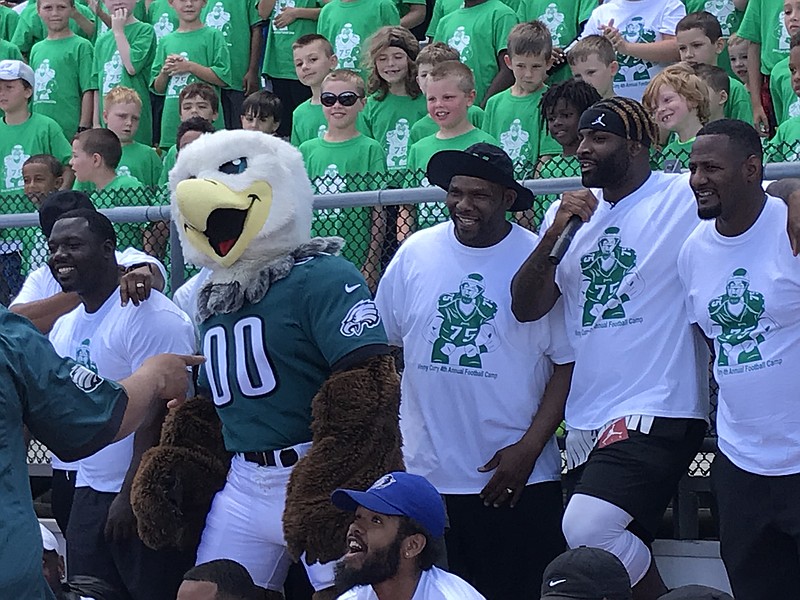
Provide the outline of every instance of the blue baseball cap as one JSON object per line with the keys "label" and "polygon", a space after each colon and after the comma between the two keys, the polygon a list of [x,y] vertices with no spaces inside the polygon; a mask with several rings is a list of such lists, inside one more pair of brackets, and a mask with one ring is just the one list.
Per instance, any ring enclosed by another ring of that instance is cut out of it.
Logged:
{"label": "blue baseball cap", "polygon": [[361,491],[346,489],[336,489],[330,498],[335,506],[346,511],[353,512],[360,506],[380,514],[409,517],[426,529],[429,534],[435,538],[443,537],[445,526],[445,511],[443,501],[435,487],[424,477],[404,472],[393,472],[381,477],[367,491]]}

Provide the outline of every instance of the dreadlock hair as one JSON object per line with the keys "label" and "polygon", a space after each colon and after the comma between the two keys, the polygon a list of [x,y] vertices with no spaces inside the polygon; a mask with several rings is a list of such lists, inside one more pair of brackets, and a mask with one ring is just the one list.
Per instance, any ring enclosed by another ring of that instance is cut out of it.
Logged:
{"label": "dreadlock hair", "polygon": [[389,92],[389,84],[379,75],[376,63],[379,54],[392,48],[397,48],[403,51],[406,56],[407,71],[404,84],[406,93],[414,100],[422,93],[417,80],[417,68],[416,61],[420,51],[419,43],[413,34],[406,28],[397,26],[386,26],[379,28],[369,40],[367,57],[365,65],[369,72],[368,83],[368,93],[375,93],[375,99],[379,101],[384,100]]}
{"label": "dreadlock hair", "polygon": [[547,115],[554,110],[560,100],[564,100],[568,104],[574,107],[579,115],[591,106],[603,99],[595,88],[591,85],[582,80],[572,78],[553,86],[548,89],[541,98],[540,105],[541,120],[543,124],[546,122]]}
{"label": "dreadlock hair", "polygon": [[659,136],[659,131],[655,122],[642,104],[630,98],[617,96],[599,101],[593,108],[610,110],[619,116],[624,125],[627,138],[648,145],[657,143]]}

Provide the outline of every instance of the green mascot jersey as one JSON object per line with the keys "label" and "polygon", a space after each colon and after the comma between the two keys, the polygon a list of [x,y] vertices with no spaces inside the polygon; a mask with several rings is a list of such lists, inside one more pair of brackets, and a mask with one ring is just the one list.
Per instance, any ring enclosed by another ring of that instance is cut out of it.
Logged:
{"label": "green mascot jersey", "polygon": [[273,283],[265,297],[255,304],[246,303],[237,313],[214,315],[201,324],[202,349],[207,361],[204,366],[204,384],[210,389],[222,423],[226,448],[232,452],[265,451],[281,449],[311,440],[311,404],[314,396],[332,372],[331,367],[347,355],[365,346],[387,343],[385,332],[365,281],[357,269],[343,257],[322,255],[298,262],[286,277]]}

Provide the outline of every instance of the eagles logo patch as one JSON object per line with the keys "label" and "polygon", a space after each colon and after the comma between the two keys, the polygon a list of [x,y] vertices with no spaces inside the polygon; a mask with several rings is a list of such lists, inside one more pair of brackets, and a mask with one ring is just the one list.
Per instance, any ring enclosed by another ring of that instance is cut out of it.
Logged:
{"label": "eagles logo patch", "polygon": [[70,370],[70,377],[74,385],[86,393],[90,393],[97,389],[104,381],[101,377],[87,368],[76,363]]}
{"label": "eagles logo patch", "polygon": [[358,302],[350,308],[340,325],[340,333],[346,337],[356,337],[361,335],[366,329],[376,327],[380,322],[380,316],[375,304],[372,300],[366,299]]}

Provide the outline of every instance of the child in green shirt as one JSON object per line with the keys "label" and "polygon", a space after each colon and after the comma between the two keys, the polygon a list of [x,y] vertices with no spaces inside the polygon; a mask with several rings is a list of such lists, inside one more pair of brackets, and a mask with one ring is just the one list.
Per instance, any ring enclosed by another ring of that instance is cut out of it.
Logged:
{"label": "child in green shirt", "polygon": [[[293,111],[311,96],[308,87],[300,81],[295,70],[294,45],[306,36],[316,32],[317,22],[324,0],[259,0],[258,5],[258,13],[265,22],[269,21],[262,71],[271,81],[273,92],[278,95],[285,110],[285,116],[278,131],[280,137],[288,138],[292,135]],[[334,64],[325,74],[335,67],[335,59]]]}
{"label": "child in green shirt", "polygon": [[570,67],[573,77],[586,82],[593,86],[603,99],[615,96],[614,85],[614,80],[619,70],[619,66],[613,46],[606,37],[599,35],[588,35],[577,42],[567,55],[567,61]]}
{"label": "child in green shirt", "polygon": [[508,87],[512,81],[512,77],[504,63],[503,57],[505,53],[508,35],[518,20],[515,12],[499,0],[465,0],[462,8],[445,15],[438,24],[434,40],[444,42],[457,50],[461,61],[472,69],[475,77],[478,104],[485,104],[487,98]]}
{"label": "child in green shirt", "polygon": [[136,0],[116,0],[115,4],[124,5],[114,11],[111,17],[111,29],[99,36],[95,45],[93,69],[97,111],[95,122],[98,126],[104,126],[104,97],[117,86],[123,86],[134,89],[140,98],[142,105],[141,118],[136,135],[137,142],[149,145],[153,142],[153,129],[149,87],[149,79],[156,48],[156,38],[152,27],[138,20],[134,15]]}
{"label": "child in green shirt", "polygon": [[332,44],[338,61],[337,68],[353,70],[362,75],[362,63],[369,37],[381,27],[388,25],[399,25],[400,17],[393,0],[330,0],[321,10],[317,24],[317,33],[327,38]]}
{"label": "child in green shirt", "polygon": [[[789,118],[779,125],[775,135],[765,148],[765,162],[795,162],[800,161],[800,115]],[[792,38],[792,46],[789,57],[789,65],[793,72],[800,73],[800,35],[795,34]],[[794,74],[794,93],[800,97],[800,82]]]}
{"label": "child in green shirt", "polygon": [[260,90],[246,97],[243,104],[240,119],[242,130],[257,131],[271,135],[277,135],[282,120],[283,108],[280,98],[275,94],[266,90]]}
{"label": "child in green shirt", "polygon": [[649,112],[660,129],[674,134],[673,139],[662,150],[663,169],[672,171],[676,160],[683,168],[687,167],[692,145],[698,132],[709,119],[709,87],[697,76],[689,65],[684,63],[677,63],[664,69],[653,78],[645,90],[642,103]]}
{"label": "child in green shirt", "polygon": [[30,54],[30,65],[36,75],[32,105],[33,111],[50,117],[60,125],[67,139],[71,139],[80,128],[84,129],[92,126],[93,112],[93,90],[95,86],[92,79],[93,48],[89,41],[74,34],[69,27],[69,16],[74,7],[74,0],[38,0],[38,12],[47,30],[47,38],[33,45]]}
{"label": "child in green shirt", "polygon": [[161,161],[157,153],[151,146],[135,141],[137,130],[140,125],[142,112],[144,108],[142,101],[135,89],[119,86],[111,90],[105,97],[103,118],[107,128],[116,134],[122,144],[122,153],[120,161],[116,169],[116,174],[132,176],[147,187],[157,187],[161,172]]}
{"label": "child in green shirt", "polygon": [[60,160],[50,154],[36,154],[26,160],[22,169],[24,184],[24,193],[34,206],[38,210],[43,199],[63,187],[64,177],[64,165]]}
{"label": "child in green shirt", "polygon": [[[416,61],[417,81],[423,95],[427,97],[427,87],[428,75],[435,66],[446,61],[459,60],[458,51],[441,42],[430,42],[420,51]],[[414,144],[421,139],[435,134],[439,128],[427,112],[411,127],[410,143]],[[484,111],[473,103],[468,109],[468,118],[475,127],[481,128],[484,116]]]}
{"label": "child in green shirt", "polygon": [[709,91],[709,122],[726,118],[725,113],[725,107],[728,101],[730,88],[731,78],[725,70],[718,66],[701,64],[692,65],[696,75],[702,79],[708,87]]}
{"label": "child in green shirt", "polygon": [[226,41],[230,57],[230,71],[228,80],[229,86],[221,90],[221,98],[226,129],[239,129],[243,102],[246,95],[256,92],[261,87],[259,65],[262,49],[262,34],[260,18],[256,9],[256,0],[210,0],[202,13],[202,20],[207,27],[218,30]]}
{"label": "child in green shirt", "polygon": [[[688,62],[716,66],[719,61],[719,57],[725,48],[725,41],[719,21],[711,13],[704,11],[688,14],[679,21],[676,27],[676,37],[681,60]],[[749,94],[742,83],[731,77],[728,98],[725,104],[725,118],[738,119],[752,124],[753,112]]]}
{"label": "child in green shirt", "polygon": [[324,117],[320,100],[321,86],[324,79],[336,66],[337,58],[333,53],[332,45],[325,37],[315,33],[310,33],[302,36],[292,44],[292,51],[295,69],[300,84],[309,88],[311,97],[297,106],[292,113],[291,142],[294,146],[298,147],[306,141],[320,137],[327,131],[327,124]]}
{"label": "child in green shirt", "polygon": [[370,69],[368,90],[370,94],[362,115],[362,132],[382,144],[386,158],[386,166],[389,171],[406,171],[411,127],[426,113],[426,103],[417,81],[415,60],[419,52],[419,44],[410,31],[401,27],[386,26],[380,29],[371,39],[368,53]]}
{"label": "child in green shirt", "polygon": [[[800,116],[800,103],[792,87],[792,74],[789,67],[789,56],[774,65],[769,81],[770,90],[776,122],[779,125],[791,117]],[[783,13],[784,23],[790,38],[790,51],[800,40],[795,39],[800,31],[800,0],[786,0]]]}
{"label": "child in green shirt", "polygon": [[[20,15],[19,20],[10,41],[17,46],[23,55],[28,55],[33,45],[47,37],[47,30],[38,12],[37,2],[33,0],[28,2]],[[69,29],[75,34],[88,40],[94,40],[96,28],[95,22],[96,18],[89,8],[80,3],[73,6],[75,10],[69,14]]]}
{"label": "child in green shirt", "polygon": [[147,8],[146,14],[148,23],[152,25],[157,41],[166,35],[175,31],[179,26],[180,22],[176,11],[168,0],[152,0]]}
{"label": "child in green shirt", "polygon": [[483,129],[500,141],[501,146],[515,164],[517,179],[526,179],[532,176],[540,155],[556,155],[560,150],[558,144],[548,136],[540,110],[541,98],[548,88],[544,83],[546,74],[552,63],[552,45],[550,31],[538,20],[515,25],[508,37],[508,51],[504,58],[506,64],[512,71],[515,81],[512,87],[490,98],[486,105]]}
{"label": "child in green shirt", "polygon": [[[540,110],[548,128],[549,135],[558,143],[562,150],[560,154],[540,159],[535,178],[550,178],[577,177],[581,175],[580,166],[577,156],[577,150],[580,142],[578,130],[578,126],[581,114],[595,103],[600,101],[601,97],[595,88],[586,82],[574,78],[550,87],[542,96]],[[560,196],[556,195],[537,195],[528,226],[531,230],[538,230],[547,208]]]}
{"label": "child in green shirt", "polygon": [[204,26],[201,20],[198,8],[205,5],[205,0],[195,0],[191,2],[170,0],[171,4],[178,14],[180,24],[176,31],[165,36],[159,40],[151,74],[151,88],[158,94],[165,95],[161,127],[160,144],[161,148],[167,148],[174,137],[180,120],[178,106],[180,92],[185,86],[196,81],[204,81],[218,89],[228,87],[230,79],[230,56],[225,38],[218,30]]}
{"label": "child in green shirt", "polygon": [[[219,120],[219,98],[213,86],[202,82],[198,82],[187,85],[178,96],[178,105],[179,117],[182,123],[193,117],[200,117],[207,120],[216,125]],[[177,157],[177,144],[170,146],[163,158],[161,175],[159,179],[159,186],[167,184],[169,172],[174,165]]]}
{"label": "child in green shirt", "polygon": [[762,103],[762,87],[768,84],[769,77],[775,65],[787,56],[790,48],[790,38],[783,18],[784,0],[749,0],[737,35],[751,42],[748,51],[748,56],[751,63],[758,61],[760,65],[760,70],[750,70],[748,87],[753,108],[753,122],[758,131],[765,136],[769,133],[770,126],[766,111]]}
{"label": "child in green shirt", "polygon": [[[0,108],[4,113],[0,126],[0,157],[2,157],[2,179],[0,179],[0,197],[7,198],[11,195],[19,195],[23,189],[22,166],[29,157],[36,154],[51,154],[66,164],[71,154],[70,145],[57,123],[44,115],[31,113],[29,103],[34,91],[35,77],[32,69],[20,60],[2,60],[0,64]],[[64,174],[64,187],[72,186],[73,172],[67,167]],[[14,212],[6,201],[3,212]]]}
{"label": "child in green shirt", "polygon": [[[385,178],[386,160],[382,147],[378,142],[359,133],[356,127],[358,116],[365,105],[365,90],[363,80],[355,71],[340,69],[329,74],[322,83],[321,100],[328,127],[323,137],[306,141],[300,147],[308,174],[318,194],[329,194],[380,189]],[[314,235],[339,235],[347,241],[342,254],[359,267],[372,288],[376,287],[380,269],[383,224],[380,210],[364,208],[349,209],[325,209],[316,211],[312,231]]]}
{"label": "child in green shirt", "polygon": [[[118,190],[143,187],[140,181],[129,175],[117,175],[116,170],[122,157],[122,146],[120,140],[114,132],[108,129],[89,129],[78,134],[72,142],[72,157],[70,161],[70,165],[75,173],[76,181],[83,183],[88,182],[92,183],[97,191],[112,190]],[[98,208],[108,208],[116,206],[136,206],[140,204],[138,195],[130,194],[104,196],[105,204]]]}

